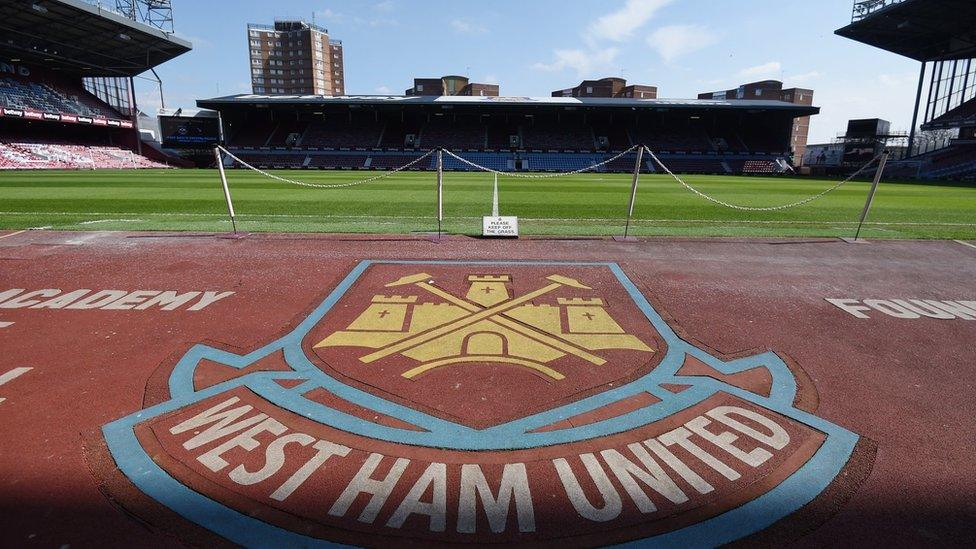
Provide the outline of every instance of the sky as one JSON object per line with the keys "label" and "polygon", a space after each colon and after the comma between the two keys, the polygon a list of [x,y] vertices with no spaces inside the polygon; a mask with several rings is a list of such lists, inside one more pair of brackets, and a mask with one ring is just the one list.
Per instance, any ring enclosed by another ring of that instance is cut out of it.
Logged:
{"label": "sky", "polygon": [[[577,85],[582,79],[621,75],[632,83],[658,86],[660,98],[694,98],[701,92],[736,88],[739,84],[764,79],[782,80],[786,87],[814,88],[814,103],[823,110],[811,123],[810,143],[828,142],[845,131],[847,119],[880,117],[891,121],[893,130],[909,129],[919,69],[917,62],[833,35],[833,31],[849,23],[853,0],[744,0],[737,2],[710,0],[494,0],[487,2],[456,0],[173,0],[176,34],[194,43],[194,51],[159,67],[167,107],[194,107],[197,99],[250,92],[246,23],[271,23],[276,19],[313,19],[344,45],[346,93],[352,95],[401,94],[412,85],[413,78],[463,74],[478,82],[500,84],[502,96],[549,96],[552,91]],[[140,79],[137,83],[139,106],[149,113],[160,105],[156,83]]]}

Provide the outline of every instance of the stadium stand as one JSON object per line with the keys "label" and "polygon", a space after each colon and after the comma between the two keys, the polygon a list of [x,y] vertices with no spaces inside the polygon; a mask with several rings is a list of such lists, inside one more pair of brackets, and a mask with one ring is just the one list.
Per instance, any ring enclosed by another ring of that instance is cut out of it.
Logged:
{"label": "stadium stand", "polygon": [[[514,156],[510,154],[505,155],[501,154],[464,152],[457,154],[466,160],[488,168],[499,171],[509,171],[513,169],[514,161]],[[450,156],[444,156],[444,169],[452,171],[474,171],[474,168]]]}
{"label": "stadium stand", "polygon": [[775,161],[765,160],[733,160],[727,162],[733,173],[752,174],[775,174],[781,171],[779,167]]}
{"label": "stadium stand", "polygon": [[487,128],[476,120],[454,122],[436,117],[420,131],[420,146],[425,149],[442,148],[458,151],[463,150],[485,150],[487,139]]}
{"label": "stadium stand", "polygon": [[277,147],[292,147],[297,145],[301,140],[303,135],[308,127],[308,124],[300,122],[296,120],[288,120],[284,121],[280,121],[275,128],[266,142],[266,146]]}
{"label": "stadium stand", "polygon": [[[143,149],[137,122],[138,111],[130,78],[191,49],[191,44],[142,23],[120,21],[118,14],[109,14],[93,3],[75,2],[6,3],[4,7],[3,36],[0,45],[0,169],[105,169],[166,167],[163,163],[139,154]],[[158,159],[167,159],[161,151],[153,149],[146,153]]]}
{"label": "stadium stand", "polygon": [[586,126],[540,122],[522,126],[522,144],[525,149],[534,150],[558,150],[591,151],[596,150],[592,128]]}
{"label": "stadium stand", "polygon": [[935,152],[927,157],[920,174],[922,178],[931,179],[965,179],[976,175],[976,145],[970,144],[952,146],[946,149]]}
{"label": "stadium stand", "polygon": [[[233,129],[228,145],[229,151],[249,152],[257,148],[275,153],[267,162],[313,169],[388,169],[400,167],[424,152],[438,148],[450,150],[475,163],[499,171],[574,171],[599,163],[637,144],[647,144],[677,173],[779,173],[778,165],[790,161],[789,131],[795,117],[816,112],[816,108],[777,101],[754,101],[737,104],[709,101],[640,101],[613,99],[598,101],[561,98],[488,98],[473,100],[411,97],[406,101],[388,97],[362,98],[335,98],[325,103],[303,98],[239,96],[198,101],[198,107],[220,111],[223,121]],[[601,167],[598,171],[633,172],[633,157],[625,157]],[[445,159],[446,170],[470,170],[462,161]],[[340,151],[348,153],[322,157],[318,155]],[[290,120],[290,124],[273,123],[269,120]]]}
{"label": "stadium stand", "polygon": [[[339,149],[369,149],[378,147],[384,130],[383,125],[373,122],[352,123],[336,120],[328,120],[324,121],[313,121],[308,127],[300,141],[300,145],[304,148]],[[402,139],[397,146],[403,147]]]}
{"label": "stadium stand", "polygon": [[711,147],[704,132],[692,129],[686,132],[666,131],[642,128],[635,132],[635,138],[637,142],[645,144],[654,151],[673,152],[679,151],[690,152],[701,152],[710,151]]}
{"label": "stadium stand", "polygon": [[[417,159],[420,155],[419,153],[414,155],[406,154],[385,154],[377,153],[369,156],[369,169],[386,170],[397,169]],[[432,163],[421,163],[414,169],[431,169]]]}
{"label": "stadium stand", "polygon": [[[663,156],[661,160],[669,170],[675,173],[700,174],[725,174],[730,173],[729,164],[728,162],[716,159],[710,159],[705,157],[699,158],[686,158],[667,156]],[[734,173],[742,173],[741,170]],[[663,172],[663,168],[658,167]]]}
{"label": "stadium stand", "polygon": [[512,145],[511,137],[520,135],[517,127],[514,127],[502,121],[491,120],[486,126],[487,135],[486,148],[489,150],[509,150],[513,148]]}
{"label": "stadium stand", "polygon": [[364,155],[340,155],[310,155],[305,166],[309,168],[318,169],[360,169],[366,167],[365,164],[370,158]]}
{"label": "stadium stand", "polygon": [[52,113],[70,114],[95,118],[109,118],[118,119],[122,117],[119,113],[80,87],[72,87],[68,84],[51,82],[28,82],[9,77],[2,77],[0,81],[0,107]]}
{"label": "stadium stand", "polygon": [[306,167],[307,154],[257,154],[244,152],[238,154],[239,158],[253,166],[264,169],[280,168],[283,169],[298,169]]}
{"label": "stadium stand", "polygon": [[127,150],[118,147],[39,142],[0,142],[0,169],[122,169],[163,168],[167,165],[156,162]]}
{"label": "stadium stand", "polygon": [[[522,156],[525,168],[532,171],[557,172],[562,172],[580,170],[599,163],[605,159],[604,155],[592,154],[539,153],[527,153]],[[633,170],[633,160],[630,161],[631,166],[630,169]]]}
{"label": "stadium stand", "polygon": [[274,130],[274,126],[269,123],[252,122],[244,125],[240,128],[235,127],[232,137],[232,142],[235,146],[256,148],[266,146]]}

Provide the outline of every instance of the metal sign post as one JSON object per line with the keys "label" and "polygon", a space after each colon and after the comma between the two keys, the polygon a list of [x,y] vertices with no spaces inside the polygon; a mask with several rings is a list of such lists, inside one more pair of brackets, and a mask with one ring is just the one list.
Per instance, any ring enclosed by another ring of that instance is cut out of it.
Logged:
{"label": "metal sign post", "polygon": [[498,184],[498,174],[494,173],[493,193],[492,210],[492,217],[499,217],[499,207]]}
{"label": "metal sign post", "polygon": [[235,214],[231,196],[228,185],[222,158],[220,152],[220,148],[218,145],[214,150],[218,169],[222,184],[224,194],[234,234],[236,235],[237,233]]}
{"label": "metal sign post", "polygon": [[861,215],[859,224],[853,242],[857,242],[863,226],[866,220],[873,203],[881,178],[890,154],[887,150],[882,155],[870,190],[863,210]]}
{"label": "metal sign post", "polygon": [[437,155],[437,206],[438,228],[438,239],[440,239],[442,233],[443,213],[443,150],[438,148]]}
{"label": "metal sign post", "polygon": [[639,147],[637,150],[637,159],[634,170],[630,201],[628,210],[628,214],[626,222],[624,235],[623,237],[625,240],[629,238],[629,229],[635,205],[636,197],[643,160],[644,147]]}

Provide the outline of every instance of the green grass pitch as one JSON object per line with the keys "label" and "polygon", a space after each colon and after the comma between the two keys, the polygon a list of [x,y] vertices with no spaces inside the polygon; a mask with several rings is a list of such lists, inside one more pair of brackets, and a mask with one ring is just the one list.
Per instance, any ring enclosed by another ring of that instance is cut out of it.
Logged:
{"label": "green grass pitch", "polygon": [[[230,230],[217,170],[91,171],[0,172],[0,228],[9,229],[214,231]],[[396,233],[436,231],[435,173],[407,172],[360,186],[332,190],[298,187],[270,180],[248,170],[227,171],[241,231]],[[631,230],[632,235],[735,236],[852,236],[870,184],[855,181],[808,205],[779,212],[742,212],[721,207],[697,197],[665,175],[642,175]],[[501,215],[519,215],[522,234],[600,236],[622,234],[632,177],[622,174],[587,174],[547,180],[499,178]],[[932,184],[883,182],[863,235],[870,238],[910,238],[976,239],[976,187],[950,183]],[[749,206],[772,206],[797,201],[830,187],[835,181],[800,178],[686,176],[685,180],[718,199]],[[444,188],[445,232],[479,235],[482,216],[491,213],[492,175],[446,172]],[[345,171],[275,171],[278,175],[315,183],[343,183],[375,174]]]}

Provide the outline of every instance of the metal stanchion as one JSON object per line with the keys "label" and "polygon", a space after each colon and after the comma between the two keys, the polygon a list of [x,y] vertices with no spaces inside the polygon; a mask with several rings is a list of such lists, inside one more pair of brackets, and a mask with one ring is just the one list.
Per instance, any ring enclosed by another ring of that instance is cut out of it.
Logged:
{"label": "metal stanchion", "polygon": [[221,147],[217,146],[214,151],[218,169],[222,184],[224,194],[234,234],[237,235],[236,218],[231,196],[228,185],[222,158],[220,153]]}
{"label": "metal stanchion", "polygon": [[443,214],[443,150],[438,148],[437,155],[437,206],[438,228],[438,240],[440,240],[442,232]]}
{"label": "metal stanchion", "polygon": [[887,162],[890,155],[889,151],[885,151],[882,155],[870,190],[863,210],[860,219],[858,227],[853,242],[857,242],[859,238],[863,225],[866,220],[873,203],[881,179]]}
{"label": "metal stanchion", "polygon": [[637,158],[634,170],[632,186],[628,212],[623,238],[619,240],[627,241],[634,240],[629,235],[629,230],[634,210],[640,175],[642,167],[644,147],[642,146],[637,149]]}

